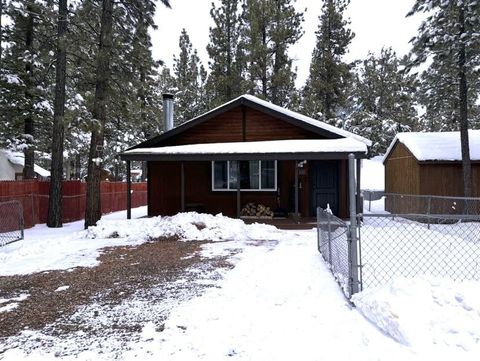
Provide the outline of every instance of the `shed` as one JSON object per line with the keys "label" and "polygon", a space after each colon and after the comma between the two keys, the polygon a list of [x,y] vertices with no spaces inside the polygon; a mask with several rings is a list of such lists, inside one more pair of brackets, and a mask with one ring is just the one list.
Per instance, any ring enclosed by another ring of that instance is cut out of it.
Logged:
{"label": "shed", "polygon": [[[352,153],[357,160],[366,157],[370,141],[362,137],[249,95],[243,95],[183,124],[123,152],[120,157],[127,161],[127,170],[131,161],[147,161],[148,201],[148,216],[175,214],[182,211],[195,210],[216,214],[221,213],[230,216],[240,216],[242,208],[248,203],[261,204],[270,208],[278,215],[314,216],[317,206],[325,207],[329,205],[335,214],[346,218],[348,214],[348,155]],[[164,104],[164,109],[172,108]]]}
{"label": "shed", "polygon": [[[464,197],[461,149],[460,142],[460,132],[425,132],[398,133],[387,150],[383,160],[385,168],[385,193],[420,195],[428,195],[458,197]],[[472,176],[473,196],[480,197],[480,130],[469,130],[469,145],[472,164]],[[403,213],[403,209],[388,209],[391,205],[386,205],[387,210]]]}

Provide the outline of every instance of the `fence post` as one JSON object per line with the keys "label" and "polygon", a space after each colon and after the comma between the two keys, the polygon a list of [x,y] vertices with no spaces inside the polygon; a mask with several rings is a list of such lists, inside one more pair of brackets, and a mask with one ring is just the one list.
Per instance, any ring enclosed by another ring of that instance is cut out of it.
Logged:
{"label": "fence post", "polygon": [[350,251],[350,268],[351,280],[350,278],[351,286],[351,294],[358,293],[359,289],[358,270],[357,240],[356,213],[356,200],[355,195],[356,191],[355,182],[355,158],[354,154],[348,154],[349,172],[349,192],[350,214],[350,240],[351,244]]}
{"label": "fence post", "polygon": [[320,207],[317,207],[316,211],[317,217],[317,248],[320,253],[321,248],[320,247],[321,242],[320,227]]}
{"label": "fence post", "polygon": [[19,207],[19,222],[21,237],[20,239],[24,240],[24,220],[23,211],[23,207],[20,202],[18,203]]}
{"label": "fence post", "polygon": [[427,210],[427,217],[428,221],[427,222],[427,228],[430,229],[430,221],[431,205],[431,197],[428,197]]}
{"label": "fence post", "polygon": [[369,197],[369,206],[368,210],[371,211],[371,208],[372,194],[374,192],[368,191]]}
{"label": "fence post", "polygon": [[328,238],[328,261],[331,266],[332,264],[332,260],[331,241],[331,213],[329,212],[327,212],[327,220]]}

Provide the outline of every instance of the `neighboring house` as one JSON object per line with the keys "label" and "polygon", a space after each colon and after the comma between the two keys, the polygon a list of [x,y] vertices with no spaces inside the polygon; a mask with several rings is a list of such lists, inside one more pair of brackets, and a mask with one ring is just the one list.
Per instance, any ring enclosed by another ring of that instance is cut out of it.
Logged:
{"label": "neighboring house", "polygon": [[[0,180],[17,180],[23,178],[23,170],[25,161],[23,152],[15,152],[8,150],[0,149]],[[47,180],[50,176],[50,172],[47,170],[35,164],[34,169],[36,176],[39,180]]]}
{"label": "neighboring house", "polygon": [[[413,132],[411,133],[399,133],[391,143],[384,157],[383,161],[385,168],[385,192],[391,193],[421,195],[464,196],[460,138],[460,132],[442,132],[420,133]],[[469,143],[472,168],[473,196],[480,197],[480,130],[469,130]],[[403,211],[401,208],[394,211]]]}
{"label": "neighboring house", "polygon": [[173,124],[173,113],[167,110],[174,108],[169,96],[165,101],[167,132],[135,146],[121,154],[121,158],[127,161],[127,170],[131,161],[147,161],[148,173],[148,215],[171,215],[184,210],[197,210],[215,214],[220,213],[230,216],[239,216],[241,208],[248,203],[262,204],[271,208],[278,216],[293,213],[298,216],[298,211],[303,216],[314,216],[317,206],[326,207],[328,203],[334,213],[342,217],[348,216],[348,155],[353,153],[356,159],[365,158],[371,142],[367,139],[249,95],[243,95],[171,130],[168,124]]}

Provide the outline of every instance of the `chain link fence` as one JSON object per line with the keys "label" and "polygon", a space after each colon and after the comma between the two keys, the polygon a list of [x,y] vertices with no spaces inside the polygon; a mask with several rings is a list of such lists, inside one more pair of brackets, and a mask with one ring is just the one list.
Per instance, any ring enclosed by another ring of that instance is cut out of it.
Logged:
{"label": "chain link fence", "polygon": [[434,215],[480,215],[480,203],[479,198],[457,197],[426,195],[399,194],[369,191],[362,191],[362,195],[365,203],[363,208],[367,211],[375,211],[375,201],[382,201],[384,210],[393,214],[411,214]]}
{"label": "chain link fence", "polygon": [[10,243],[23,239],[24,224],[23,215],[23,211],[21,203],[17,201],[9,201],[7,202],[0,202],[0,246],[4,246]]}
{"label": "chain link fence", "polygon": [[317,240],[318,250],[326,262],[347,298],[351,297],[351,286],[350,281],[351,277],[350,242],[349,229],[348,224],[335,216],[328,210],[317,208]]}
{"label": "chain link fence", "polygon": [[[436,277],[446,277],[457,281],[472,280],[480,280],[480,198],[471,198],[383,194],[375,201],[369,198],[368,193],[364,192],[364,213],[357,214],[358,227],[355,231],[349,228],[348,224],[321,209],[317,214],[318,236],[318,248],[326,262],[330,265],[332,271],[347,297],[351,296],[352,285],[358,281],[360,290],[383,285],[395,277],[414,277],[420,275],[430,275]],[[351,239],[358,239],[356,255],[351,254]],[[356,274],[352,259],[358,260],[358,278],[351,276]]]}
{"label": "chain link fence", "polygon": [[384,284],[394,277],[402,276],[407,277],[413,277],[424,274],[441,277],[447,277],[457,281],[470,280],[480,280],[480,215],[427,215],[373,214],[364,214],[361,226],[361,282],[364,289]]}

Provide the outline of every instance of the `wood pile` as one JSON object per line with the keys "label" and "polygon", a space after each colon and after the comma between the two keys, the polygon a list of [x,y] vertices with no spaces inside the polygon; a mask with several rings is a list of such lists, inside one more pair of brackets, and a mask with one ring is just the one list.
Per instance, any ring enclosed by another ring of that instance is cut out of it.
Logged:
{"label": "wood pile", "polygon": [[241,211],[241,216],[246,217],[267,217],[269,218],[273,217],[273,211],[268,207],[262,204],[249,203],[245,205]]}

